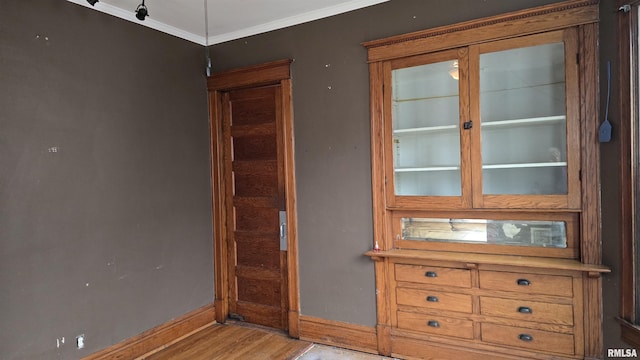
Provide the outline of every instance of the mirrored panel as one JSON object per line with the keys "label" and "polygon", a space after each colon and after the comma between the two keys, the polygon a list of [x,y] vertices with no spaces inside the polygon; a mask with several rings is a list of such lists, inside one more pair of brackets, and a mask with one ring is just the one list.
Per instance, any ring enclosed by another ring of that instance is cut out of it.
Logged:
{"label": "mirrored panel", "polygon": [[566,223],[561,221],[498,220],[470,219],[415,218],[401,218],[402,240],[432,241],[462,243],[476,243],[540,247],[567,248]]}

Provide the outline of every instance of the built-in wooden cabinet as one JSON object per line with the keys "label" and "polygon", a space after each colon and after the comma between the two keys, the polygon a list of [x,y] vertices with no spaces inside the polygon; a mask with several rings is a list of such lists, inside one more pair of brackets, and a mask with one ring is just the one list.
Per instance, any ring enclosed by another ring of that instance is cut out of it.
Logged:
{"label": "built-in wooden cabinet", "polygon": [[597,106],[597,2],[574,0],[500,16],[368,42],[371,90],[372,166],[376,250],[366,253],[375,261],[378,313],[378,350],[382,354],[400,357],[446,358],[565,359],[602,357],[601,310],[601,274],[610,271],[601,264],[598,191]]}
{"label": "built-in wooden cabinet", "polygon": [[385,122],[385,134],[389,135],[385,142],[387,202],[392,206],[409,206],[417,201],[428,201],[433,207],[452,208],[501,208],[505,207],[578,208],[580,204],[579,173],[579,116],[575,102],[578,98],[577,65],[577,34],[574,28],[467,46],[455,49],[389,60],[383,64],[384,112],[384,117],[393,121]]}

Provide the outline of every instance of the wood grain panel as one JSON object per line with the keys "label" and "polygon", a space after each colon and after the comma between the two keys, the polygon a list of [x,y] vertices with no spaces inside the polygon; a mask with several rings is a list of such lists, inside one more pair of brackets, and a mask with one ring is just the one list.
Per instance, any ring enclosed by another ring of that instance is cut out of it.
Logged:
{"label": "wood grain panel", "polygon": [[571,305],[550,303],[531,301],[526,299],[506,299],[480,296],[480,314],[491,316],[506,317],[521,320],[555,324],[570,325],[574,325],[573,314],[573,308]]}
{"label": "wood grain panel", "polygon": [[276,238],[276,242],[278,240],[279,217],[277,208],[240,207],[235,207],[234,210],[236,218],[235,221],[235,230],[238,231],[259,232],[273,234]]}
{"label": "wood grain panel", "polygon": [[208,89],[211,91],[220,91],[249,86],[257,86],[263,84],[276,83],[284,79],[290,79],[290,64],[294,61],[289,59],[285,59],[252,66],[215,73],[207,80]]}
{"label": "wood grain panel", "polygon": [[370,353],[377,354],[377,341],[375,328],[371,327],[324,319],[302,315],[300,318],[300,338],[317,343],[345,348]]}
{"label": "wood grain panel", "polygon": [[409,312],[398,312],[398,327],[404,329],[417,331],[438,336],[445,336],[469,339],[474,339],[473,321],[453,318],[435,315],[418,314]]}
{"label": "wood grain panel", "polygon": [[280,269],[279,251],[280,253],[279,243],[274,241],[269,237],[253,234],[241,233],[237,232],[235,236],[237,256],[237,264],[240,266],[250,266],[276,270]]}
{"label": "wood grain panel", "polygon": [[437,291],[402,288],[397,288],[397,303],[400,305],[405,305],[437,310],[442,310],[467,313],[472,313],[472,299],[471,295],[450,293]]}
{"label": "wood grain panel", "polygon": [[522,328],[491,324],[481,324],[482,330],[482,340],[491,343],[512,346],[544,352],[550,352],[571,355],[575,353],[573,335],[555,333],[527,328]]}
{"label": "wood grain panel", "polygon": [[415,265],[395,264],[395,275],[396,281],[412,282],[424,284],[453,286],[458,287],[471,288],[471,278],[470,271],[467,269],[446,268],[434,266],[419,266]]}
{"label": "wood grain panel", "polygon": [[268,123],[273,123],[275,118],[275,109],[272,105],[275,101],[275,96],[276,92],[274,87],[261,87],[257,88],[252,88],[241,91],[232,91],[229,98],[232,102],[232,109],[233,117],[231,126],[243,125],[254,125]]}
{"label": "wood grain panel", "polygon": [[461,347],[460,344],[448,346],[431,342],[419,341],[402,337],[394,337],[392,341],[392,346],[394,350],[392,354],[394,357],[416,359],[439,360],[520,360],[523,358],[517,355],[513,356],[503,355],[490,350],[481,351],[475,350],[465,346]]}
{"label": "wood grain panel", "polygon": [[[583,144],[581,151],[583,156],[582,169],[582,199],[583,207],[581,227],[583,238],[581,249],[581,258],[583,262],[591,264],[602,264],[602,248],[600,186],[600,156],[598,143],[599,110],[598,101],[599,97],[598,76],[598,24],[583,25],[580,33],[582,58],[580,64],[580,70],[583,75],[581,82],[581,87],[584,92],[584,99],[581,105],[581,117],[584,122],[582,129]],[[584,353],[585,357],[599,357],[603,352],[602,278],[585,279],[584,288],[584,306],[585,310],[584,323]]]}
{"label": "wood grain panel", "polygon": [[269,135],[274,135],[275,137],[277,131],[276,128],[277,127],[275,123],[264,123],[266,124],[248,125],[237,125],[232,127],[231,126],[229,130],[232,137],[262,136]]}
{"label": "wood grain panel", "polygon": [[272,135],[266,135],[262,136],[253,136],[233,137],[234,161],[259,160],[272,160],[277,159],[277,148],[276,137]]}
{"label": "wood grain panel", "polygon": [[256,303],[269,306],[280,307],[281,303],[280,279],[269,280],[262,278],[257,279],[249,277],[244,277],[237,272],[238,281],[237,288],[237,298],[239,302],[244,301]]}
{"label": "wood grain panel", "polygon": [[561,259],[538,257],[516,256],[471,253],[467,252],[450,252],[421,250],[399,249],[376,252],[372,251],[366,252],[365,255],[376,258],[387,258],[395,260],[412,261],[434,261],[467,264],[478,266],[489,265],[516,267],[524,267],[540,271],[544,269],[573,271],[595,273],[609,273],[611,270],[605,266],[593,264],[585,264],[573,259]]}
{"label": "wood grain panel", "polygon": [[480,288],[484,289],[509,291],[526,294],[541,294],[563,296],[569,297],[573,296],[573,278],[568,276],[543,275],[539,274],[502,272],[486,271],[480,271]]}
{"label": "wood grain panel", "polygon": [[277,307],[243,301],[236,301],[235,308],[237,313],[243,315],[245,321],[252,324],[256,324],[274,328],[282,328],[286,325],[282,323],[282,312],[279,303]]}
{"label": "wood grain panel", "polygon": [[282,133],[281,141],[282,145],[283,159],[282,165],[284,174],[284,179],[283,190],[285,194],[285,201],[284,208],[287,212],[286,216],[287,222],[287,243],[286,262],[287,266],[286,281],[288,299],[288,316],[287,323],[289,327],[289,335],[295,338],[299,338],[299,315],[300,311],[299,288],[299,278],[297,216],[297,200],[296,193],[294,141],[292,100],[292,80],[288,78],[281,80],[281,115],[283,120],[281,129]]}
{"label": "wood grain panel", "polygon": [[596,22],[598,17],[597,1],[585,0],[578,1],[568,1],[562,6],[555,4],[514,12],[485,19],[474,20],[457,24],[456,26],[445,26],[364,43],[363,45],[368,48],[368,58],[370,62],[379,61],[395,58],[400,54],[407,56],[463,46],[472,43],[477,43],[530,34],[577,25]]}
{"label": "wood grain panel", "polygon": [[235,187],[234,188],[235,196],[242,197],[275,197],[278,193],[278,184],[277,177],[274,176],[275,172],[272,174],[248,173],[242,173],[234,172]]}
{"label": "wood grain panel", "polygon": [[275,174],[278,170],[278,164],[276,160],[260,160],[256,161],[234,161],[232,164],[232,169],[234,173],[245,174]]}

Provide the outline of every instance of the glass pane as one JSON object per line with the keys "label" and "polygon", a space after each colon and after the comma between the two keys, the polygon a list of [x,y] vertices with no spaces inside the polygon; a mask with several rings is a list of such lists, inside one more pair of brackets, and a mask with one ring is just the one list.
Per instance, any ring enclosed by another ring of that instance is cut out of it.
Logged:
{"label": "glass pane", "polygon": [[566,194],[567,190],[565,80],[564,43],[555,43],[483,54],[480,55],[480,92],[482,148],[483,190],[484,194]]}
{"label": "glass pane", "polygon": [[402,240],[432,241],[460,243],[476,243],[542,247],[567,248],[566,222],[543,221],[508,220],[462,219],[417,218],[401,218]]}
{"label": "glass pane", "polygon": [[459,108],[458,82],[453,76],[457,76],[457,61],[448,61],[400,69],[392,71],[393,135],[393,148],[395,179],[395,194],[403,195],[426,196],[430,195],[447,196],[461,196],[460,165]]}

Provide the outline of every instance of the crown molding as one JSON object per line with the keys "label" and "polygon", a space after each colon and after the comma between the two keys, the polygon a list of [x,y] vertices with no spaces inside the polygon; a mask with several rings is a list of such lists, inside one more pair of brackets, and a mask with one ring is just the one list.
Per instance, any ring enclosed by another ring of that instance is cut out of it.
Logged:
{"label": "crown molding", "polygon": [[207,40],[203,35],[191,33],[170,25],[157,21],[150,17],[142,21],[138,20],[135,16],[134,11],[125,10],[99,1],[95,6],[91,6],[86,0],[66,0],[73,3],[98,11],[153,29],[202,45],[213,45],[279,29],[340,14],[385,2],[391,0],[354,0],[345,2],[341,4],[320,9],[277,20],[243,29],[216,35],[210,35]]}
{"label": "crown molding", "polygon": [[211,45],[242,38],[292,26],[344,13],[351,11],[386,2],[391,0],[353,0],[341,4],[312,11],[247,28],[222,34],[209,36],[208,44]]}

